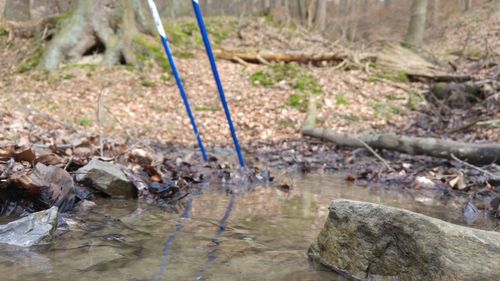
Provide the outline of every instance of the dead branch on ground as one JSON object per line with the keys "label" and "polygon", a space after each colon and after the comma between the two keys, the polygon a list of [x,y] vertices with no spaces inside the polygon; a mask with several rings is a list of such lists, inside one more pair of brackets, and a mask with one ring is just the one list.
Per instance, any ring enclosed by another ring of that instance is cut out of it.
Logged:
{"label": "dead branch on ground", "polygon": [[475,143],[466,143],[448,140],[444,140],[433,138],[427,138],[403,136],[390,133],[378,134],[360,134],[355,136],[346,134],[338,133],[332,130],[317,128],[312,129],[307,128],[302,130],[302,135],[334,142],[335,144],[356,147],[362,147],[358,140],[359,138],[371,147],[375,149],[384,149],[406,153],[412,155],[424,155],[448,159],[453,159],[452,155],[454,155],[459,159],[466,161],[472,164],[483,165],[494,163],[500,164],[500,144],[496,143],[479,144]]}

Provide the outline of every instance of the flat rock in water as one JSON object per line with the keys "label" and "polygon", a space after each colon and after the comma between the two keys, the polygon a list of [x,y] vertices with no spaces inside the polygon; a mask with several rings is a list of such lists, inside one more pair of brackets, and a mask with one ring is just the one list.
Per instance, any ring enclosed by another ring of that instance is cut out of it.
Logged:
{"label": "flat rock in water", "polygon": [[93,158],[88,164],[77,171],[76,181],[96,189],[110,196],[118,196],[127,198],[131,198],[136,195],[137,191],[133,184],[129,180],[119,166],[114,164],[102,161]]}
{"label": "flat rock in water", "polygon": [[356,280],[499,280],[500,272],[500,233],[475,229],[457,225],[406,210],[369,203],[346,200],[334,200],[331,205],[329,215],[324,227],[316,241],[309,249],[309,256],[327,266]]}
{"label": "flat rock in water", "polygon": [[55,206],[50,209],[28,215],[28,216],[22,218],[4,225],[0,225],[0,243],[2,243],[24,247],[30,247],[34,245],[42,244],[50,242],[57,227],[58,208]]}

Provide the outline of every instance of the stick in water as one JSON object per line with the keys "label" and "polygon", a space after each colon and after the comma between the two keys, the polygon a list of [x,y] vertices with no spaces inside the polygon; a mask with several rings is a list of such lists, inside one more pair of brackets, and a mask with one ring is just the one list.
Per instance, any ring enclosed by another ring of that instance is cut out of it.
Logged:
{"label": "stick in water", "polygon": [[195,121],[194,116],[191,110],[187,96],[184,89],[182,81],[178,72],[172,52],[169,46],[165,31],[155,3],[153,0],[148,0],[148,3],[157,28],[158,32],[159,33],[173,73],[187,112],[193,128],[194,133],[201,151],[202,156],[205,161],[208,159],[206,153],[205,149],[203,144]]}

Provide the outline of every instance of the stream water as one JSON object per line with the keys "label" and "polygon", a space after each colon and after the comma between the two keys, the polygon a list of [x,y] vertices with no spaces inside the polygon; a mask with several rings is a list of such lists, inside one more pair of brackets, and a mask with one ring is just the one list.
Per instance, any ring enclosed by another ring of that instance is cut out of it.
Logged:
{"label": "stream water", "polygon": [[[222,280],[345,280],[339,276],[320,266],[310,263],[306,254],[310,244],[320,231],[326,218],[331,200],[341,198],[369,201],[408,209],[461,224],[465,222],[461,212],[462,203],[437,197],[436,192],[420,193],[375,187],[371,188],[348,185],[340,176],[310,175],[295,180],[294,188],[287,192],[274,188],[258,188],[240,196],[232,196],[213,188],[205,190],[202,194],[193,196],[175,213],[155,206],[138,206],[137,201],[113,200],[100,200],[98,206],[88,213],[71,215],[67,220],[70,230],[62,234],[50,245],[24,250],[0,245],[0,280]],[[489,220],[480,217],[476,226],[490,229]]]}

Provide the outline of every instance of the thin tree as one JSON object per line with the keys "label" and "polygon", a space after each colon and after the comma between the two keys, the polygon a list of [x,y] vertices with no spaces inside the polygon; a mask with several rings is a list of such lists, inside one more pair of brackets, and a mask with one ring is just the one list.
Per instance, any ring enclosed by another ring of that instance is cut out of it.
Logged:
{"label": "thin tree", "polygon": [[428,0],[413,0],[411,11],[411,16],[409,25],[407,33],[405,39],[404,43],[408,46],[412,48],[419,48],[423,40],[425,30],[427,9],[428,4]]}
{"label": "thin tree", "polygon": [[467,11],[471,9],[472,5],[472,0],[462,0],[463,11]]}
{"label": "thin tree", "polygon": [[325,0],[318,0],[316,12],[316,21],[317,27],[320,31],[324,31],[326,27],[327,15],[327,1]]}

